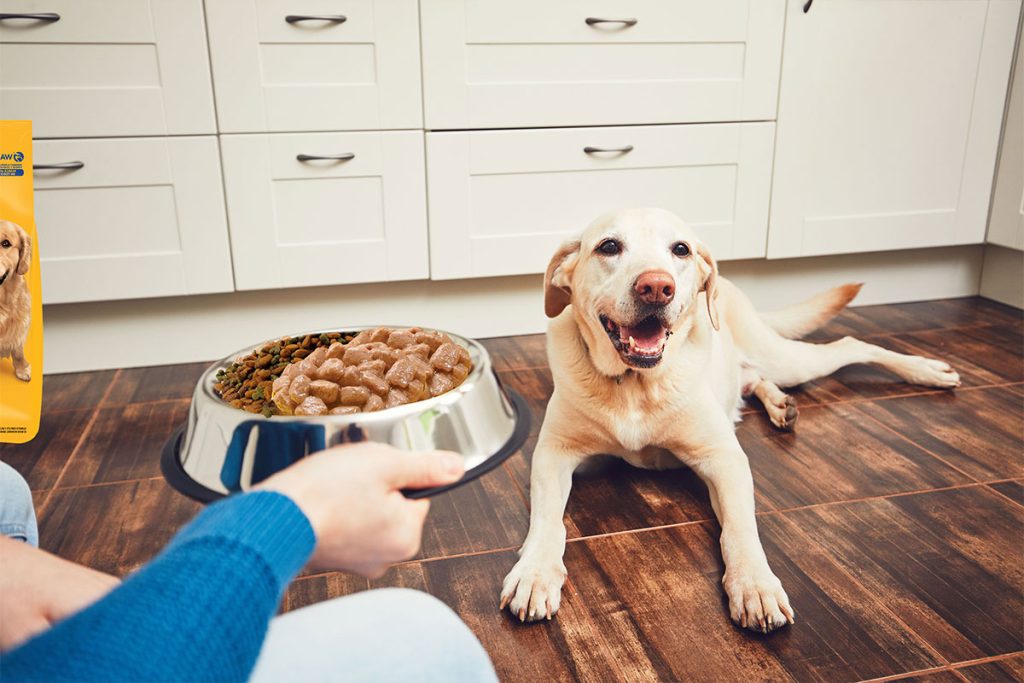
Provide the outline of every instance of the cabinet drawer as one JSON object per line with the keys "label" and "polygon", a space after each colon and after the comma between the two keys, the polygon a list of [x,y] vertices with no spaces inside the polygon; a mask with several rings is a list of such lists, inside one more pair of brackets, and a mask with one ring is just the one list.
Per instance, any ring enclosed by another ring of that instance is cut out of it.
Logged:
{"label": "cabinet drawer", "polygon": [[43,3],[26,0],[6,0],[0,7],[4,13],[48,12],[60,17],[54,21],[14,19],[0,21],[0,119],[31,119],[36,137],[76,137],[215,133],[215,122],[201,0],[53,0]]}
{"label": "cabinet drawer", "polygon": [[[764,257],[774,128],[772,122],[704,125],[427,133],[427,148],[432,278],[443,279],[543,272],[558,243],[576,234],[601,213],[622,207],[649,206],[672,210],[696,228],[717,259]],[[589,147],[633,149],[627,152],[584,152]]]}
{"label": "cabinet drawer", "polygon": [[[783,30],[784,0],[648,0],[641,2],[523,0],[513,3],[496,0],[422,0],[422,22],[426,127],[432,129],[563,126],[774,119]],[[636,23],[594,23],[593,19],[621,19]]]}
{"label": "cabinet drawer", "polygon": [[[422,132],[236,135],[221,137],[236,286],[240,290],[427,278],[428,266]],[[298,155],[339,156],[343,159],[299,161]]]}
{"label": "cabinet drawer", "polygon": [[88,140],[36,141],[35,166],[73,162],[85,164],[79,169],[35,170],[36,217],[42,261],[44,303],[56,303],[137,298],[231,291],[232,281],[217,144],[214,137],[179,137]]}
{"label": "cabinet drawer", "polygon": [[[207,11],[219,123],[222,132],[313,131],[419,128],[422,121],[417,0],[297,0],[285,4],[275,0],[208,0]],[[303,19],[316,16],[334,19]]]}

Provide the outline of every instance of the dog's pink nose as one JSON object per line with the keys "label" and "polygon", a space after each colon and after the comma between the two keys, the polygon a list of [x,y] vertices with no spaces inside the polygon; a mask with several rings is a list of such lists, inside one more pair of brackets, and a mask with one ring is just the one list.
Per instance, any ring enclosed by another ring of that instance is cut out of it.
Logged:
{"label": "dog's pink nose", "polygon": [[645,303],[662,305],[670,303],[674,297],[675,285],[673,277],[667,272],[660,270],[653,270],[642,273],[635,282],[634,289],[637,298]]}

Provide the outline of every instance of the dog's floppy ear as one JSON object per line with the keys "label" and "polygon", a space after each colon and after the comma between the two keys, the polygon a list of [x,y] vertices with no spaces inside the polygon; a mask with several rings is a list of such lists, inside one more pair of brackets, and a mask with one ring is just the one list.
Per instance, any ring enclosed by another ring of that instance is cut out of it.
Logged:
{"label": "dog's floppy ear", "polygon": [[14,224],[16,230],[19,236],[20,243],[19,252],[19,259],[16,268],[17,275],[25,275],[28,271],[30,267],[32,259],[32,242],[31,238],[28,234],[21,226]]}
{"label": "dog's floppy ear", "polygon": [[569,258],[576,255],[580,247],[580,242],[576,240],[563,243],[552,258],[546,270],[544,281],[544,295],[545,313],[550,319],[558,316],[570,302],[571,293],[569,285],[569,278],[563,268]]}
{"label": "dog's floppy ear", "polygon": [[713,328],[717,331],[720,329],[719,318],[716,300],[718,295],[717,286],[718,267],[716,262],[705,245],[699,244],[696,250],[697,254],[704,262],[708,271],[704,278],[703,282],[699,291],[704,291],[706,295],[708,314]]}

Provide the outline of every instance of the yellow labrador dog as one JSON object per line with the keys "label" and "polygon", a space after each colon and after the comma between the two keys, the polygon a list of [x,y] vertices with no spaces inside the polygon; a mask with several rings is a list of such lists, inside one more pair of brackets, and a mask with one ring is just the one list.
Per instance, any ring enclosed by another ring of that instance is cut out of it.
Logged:
{"label": "yellow labrador dog", "polygon": [[721,530],[721,549],[725,566],[723,584],[733,622],[763,633],[793,622],[794,612],[786,593],[769,566],[756,528],[753,484],[748,461],[734,433],[742,394],[758,396],[776,426],[790,427],[796,415],[794,403],[780,389],[818,378],[852,363],[876,363],[912,383],[951,388],[960,384],[958,374],[945,362],[896,353],[849,337],[823,345],[793,340],[828,321],[856,295],[860,285],[845,285],[772,316],[760,316],[740,290],[718,274],[716,261],[693,231],[672,213],[655,209],[628,209],[602,216],[588,227],[579,240],[564,244],[552,258],[545,277],[545,310],[550,319],[547,350],[555,384],[533,457],[531,479],[531,524],[518,561],[504,580],[500,602],[522,621],[549,618],[557,611],[566,572],[562,559],[567,535],[562,521],[574,470],[591,455],[617,455],[635,466],[656,469],[686,465],[705,481]]}
{"label": "yellow labrador dog", "polygon": [[31,380],[31,368],[24,355],[24,347],[29,329],[31,302],[28,287],[23,276],[28,272],[32,260],[31,239],[25,230],[13,222],[0,220],[0,358],[11,357],[16,377],[24,381]]}

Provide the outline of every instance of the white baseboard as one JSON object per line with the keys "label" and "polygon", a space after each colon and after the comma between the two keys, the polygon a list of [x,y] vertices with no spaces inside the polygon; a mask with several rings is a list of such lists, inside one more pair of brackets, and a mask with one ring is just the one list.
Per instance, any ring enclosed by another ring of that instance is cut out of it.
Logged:
{"label": "white baseboard", "polygon": [[1018,308],[1024,308],[1024,252],[995,245],[987,245],[985,249],[984,263],[980,287],[980,293],[984,296]]}
{"label": "white baseboard", "polygon": [[[45,353],[44,366],[46,374],[212,360],[268,338],[299,331],[374,324],[415,324],[435,327],[478,338],[542,332],[545,328],[540,275],[453,281],[424,281],[294,289],[127,301],[44,306]],[[779,260],[727,261],[721,268],[763,311],[785,306],[841,282],[866,282],[855,305],[890,303],[978,295],[985,247],[968,246],[921,250]]]}

